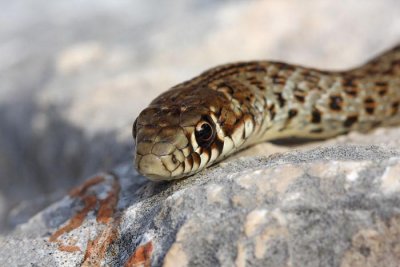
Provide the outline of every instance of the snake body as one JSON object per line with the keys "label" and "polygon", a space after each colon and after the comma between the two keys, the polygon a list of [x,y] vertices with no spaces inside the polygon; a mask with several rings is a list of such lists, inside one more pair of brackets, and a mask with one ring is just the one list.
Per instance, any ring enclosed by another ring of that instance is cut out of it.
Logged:
{"label": "snake body", "polygon": [[293,137],[315,139],[328,138],[355,130],[365,132],[379,126],[392,126],[400,124],[400,45],[358,67],[345,71],[326,71],[278,62],[264,61],[243,62],[223,65],[213,68],[190,80],[177,85],[159,96],[145,109],[140,113],[133,126],[133,136],[136,141],[135,165],[139,172],[153,180],[170,180],[192,175],[238,151],[256,143],[277,139]]}

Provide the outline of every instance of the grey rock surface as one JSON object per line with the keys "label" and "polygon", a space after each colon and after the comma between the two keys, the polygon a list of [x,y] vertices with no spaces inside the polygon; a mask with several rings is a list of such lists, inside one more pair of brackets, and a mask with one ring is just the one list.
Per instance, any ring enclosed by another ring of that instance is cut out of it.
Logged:
{"label": "grey rock surface", "polygon": [[22,222],[65,193],[67,189],[93,173],[109,169],[130,159],[132,142],[130,136],[131,124],[140,111],[153,98],[166,89],[215,65],[239,60],[260,59],[273,59],[324,68],[345,68],[359,64],[371,56],[397,43],[400,39],[400,2],[396,0],[363,0],[350,0],[345,2],[309,0],[255,1],[189,1],[179,0],[164,2],[154,0],[144,1],[122,1],[90,0],[86,1],[0,0],[0,193],[3,197],[0,221],[0,233]]}
{"label": "grey rock surface", "polygon": [[400,259],[400,151],[377,146],[338,146],[279,154],[269,157],[258,157],[250,159],[240,159],[215,166],[190,178],[170,183],[156,183],[145,180],[132,169],[130,163],[122,164],[111,173],[100,174],[88,180],[82,185],[72,190],[68,196],[39,213],[8,236],[0,239],[0,266],[9,266],[220,266],[398,266]]}

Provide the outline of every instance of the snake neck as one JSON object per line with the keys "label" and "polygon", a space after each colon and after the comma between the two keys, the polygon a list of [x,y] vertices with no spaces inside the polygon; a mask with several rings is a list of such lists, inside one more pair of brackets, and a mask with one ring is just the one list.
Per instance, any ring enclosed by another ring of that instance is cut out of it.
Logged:
{"label": "snake neck", "polygon": [[230,104],[221,107],[216,115],[223,131],[232,141],[235,148],[243,148],[259,141],[295,137],[313,139],[327,138],[354,130],[365,132],[380,125],[387,126],[400,124],[399,108],[400,102],[400,45],[393,49],[371,60],[360,67],[346,71],[326,71],[283,63],[262,61],[231,64],[215,68],[190,81],[195,86],[199,82],[224,95]]}

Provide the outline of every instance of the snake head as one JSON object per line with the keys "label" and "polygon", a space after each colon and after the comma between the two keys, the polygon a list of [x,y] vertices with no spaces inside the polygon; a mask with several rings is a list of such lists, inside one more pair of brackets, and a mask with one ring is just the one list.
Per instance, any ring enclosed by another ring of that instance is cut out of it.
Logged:
{"label": "snake head", "polygon": [[133,126],[133,137],[136,143],[134,164],[139,172],[152,180],[168,180],[177,179],[191,175],[208,166],[214,163],[221,154],[223,147],[223,138],[218,119],[215,115],[215,110],[214,106],[219,103],[225,104],[224,99],[213,90],[202,89],[200,93],[206,93],[207,97],[193,93],[193,90],[181,90],[169,90],[159,97],[140,113]]}

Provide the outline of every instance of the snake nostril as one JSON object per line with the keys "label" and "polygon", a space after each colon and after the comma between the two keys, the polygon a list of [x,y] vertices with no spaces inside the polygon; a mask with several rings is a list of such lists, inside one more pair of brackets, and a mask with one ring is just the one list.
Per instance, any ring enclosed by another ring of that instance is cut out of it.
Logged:
{"label": "snake nostril", "polygon": [[174,156],[173,154],[171,159],[174,164],[176,164],[178,161],[175,155]]}

